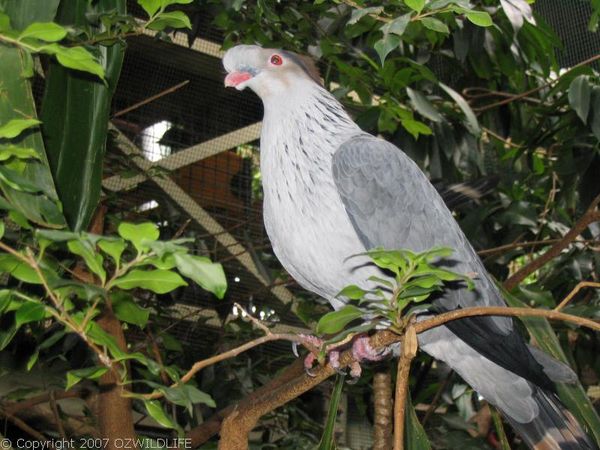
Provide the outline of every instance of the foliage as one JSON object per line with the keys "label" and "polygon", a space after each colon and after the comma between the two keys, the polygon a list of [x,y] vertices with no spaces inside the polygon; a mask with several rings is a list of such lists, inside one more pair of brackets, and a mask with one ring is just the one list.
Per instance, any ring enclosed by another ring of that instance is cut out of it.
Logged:
{"label": "foliage", "polygon": [[[378,287],[371,289],[351,285],[344,288],[336,297],[352,302],[358,302],[358,307],[351,303],[322,317],[317,324],[317,333],[334,334],[339,332],[352,321],[366,317],[371,318],[368,325],[362,324],[358,326],[362,332],[374,328],[380,321],[399,333],[403,332],[408,314],[404,313],[408,306],[425,302],[432,294],[442,291],[444,284],[451,282],[463,282],[469,290],[473,288],[473,281],[468,277],[440,267],[441,259],[452,255],[453,249],[439,247],[416,253],[406,249],[398,250],[375,249],[366,253],[375,265],[384,271],[392,274],[393,278],[386,279],[372,276],[368,281],[375,283]],[[349,329],[341,336],[333,337],[333,342],[345,337],[353,329]]]}
{"label": "foliage", "polygon": [[[226,287],[226,280],[221,265],[210,262],[207,258],[189,254],[185,239],[160,241],[158,227],[152,223],[134,224],[122,223],[119,227],[119,237],[55,230],[37,229],[33,234],[31,243],[19,251],[1,242],[0,269],[16,281],[0,292],[3,314],[12,319],[9,325],[10,335],[5,335],[1,347],[6,347],[18,331],[29,324],[36,327],[35,323],[50,318],[62,326],[38,346],[31,357],[37,360],[51,339],[54,345],[71,333],[78,334],[95,354],[95,365],[69,371],[66,375],[65,390],[69,389],[84,379],[96,380],[108,370],[116,371],[122,383],[131,383],[131,375],[123,361],[129,361],[129,365],[140,365],[148,374],[142,382],[153,391],[162,393],[170,402],[187,408],[191,414],[193,404],[200,402],[214,407],[214,400],[191,384],[178,384],[184,371],[176,366],[164,367],[161,362],[139,352],[126,352],[118,346],[115,338],[104,331],[97,320],[108,304],[119,320],[142,329],[146,328],[152,308],[140,306],[133,295],[138,289],[160,294],[165,294],[187,284],[180,274],[191,278],[219,298],[223,297]],[[162,416],[160,402],[142,396],[149,414],[165,427],[178,428],[175,424]],[[41,285],[44,292],[34,295],[30,285]],[[59,260],[57,254],[63,255]]]}

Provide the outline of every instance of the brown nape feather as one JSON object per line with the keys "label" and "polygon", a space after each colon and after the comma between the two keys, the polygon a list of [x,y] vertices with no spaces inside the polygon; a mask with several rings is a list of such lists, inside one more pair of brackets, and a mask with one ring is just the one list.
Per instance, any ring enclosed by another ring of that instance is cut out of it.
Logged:
{"label": "brown nape feather", "polygon": [[294,52],[286,51],[285,53],[304,70],[306,74],[318,84],[323,87],[323,81],[321,77],[320,72],[318,68],[315,60],[311,57],[307,55],[301,55]]}

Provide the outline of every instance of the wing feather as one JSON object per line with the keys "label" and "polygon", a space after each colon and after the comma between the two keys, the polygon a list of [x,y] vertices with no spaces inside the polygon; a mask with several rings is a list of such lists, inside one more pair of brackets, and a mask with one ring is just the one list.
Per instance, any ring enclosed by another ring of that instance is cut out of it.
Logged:
{"label": "wing feather", "polygon": [[[334,179],[347,213],[355,229],[366,248],[383,247],[389,249],[404,248],[419,252],[435,246],[447,246],[456,250],[450,262],[443,262],[459,273],[476,273],[475,289],[470,291],[460,285],[447,290],[433,302],[437,311],[476,306],[505,305],[504,300],[440,196],[417,165],[394,145],[365,133],[352,138],[339,147],[333,158],[332,167]],[[505,317],[480,317],[450,322],[447,326],[455,334],[488,359],[513,372],[549,389],[553,386],[540,365],[531,354],[522,338],[514,328],[512,319]]]}

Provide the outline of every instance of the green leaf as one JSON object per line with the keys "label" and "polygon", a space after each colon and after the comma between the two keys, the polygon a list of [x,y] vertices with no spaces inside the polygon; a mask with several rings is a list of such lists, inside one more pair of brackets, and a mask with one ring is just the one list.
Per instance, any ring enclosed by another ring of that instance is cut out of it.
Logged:
{"label": "green leaf", "polygon": [[466,16],[469,21],[478,26],[485,27],[489,27],[493,25],[493,21],[491,17],[488,12],[482,11],[475,11],[471,10],[466,12]]}
{"label": "green leaf", "polygon": [[439,112],[435,108],[427,98],[420,91],[416,91],[408,87],[407,88],[407,93],[412,102],[415,109],[423,116],[435,122],[440,122],[444,119]]}
{"label": "green leaf", "polygon": [[127,290],[137,288],[147,289],[159,294],[163,294],[171,291],[181,286],[187,286],[187,283],[175,272],[164,270],[152,270],[148,271],[138,270],[132,270],[132,271],[114,281],[114,285],[122,289]]}
{"label": "green leaf", "polygon": [[346,305],[338,310],[325,314],[319,321],[316,328],[317,334],[332,334],[340,331],[348,324],[354,320],[361,318],[366,314],[362,310],[352,305]]}
{"label": "green leaf", "polygon": [[426,17],[419,20],[426,28],[436,32],[441,33],[449,34],[450,30],[446,24],[438,19],[431,17]]}
{"label": "green leaf", "polygon": [[82,47],[62,47],[56,54],[56,58],[61,65],[68,68],[93,74],[104,80],[105,73],[104,68],[100,65],[89,51]]}
{"label": "green leaf", "polygon": [[407,398],[405,418],[405,448],[408,450],[431,450],[431,446],[426,433],[419,421],[414,408],[409,394]]}
{"label": "green leaf", "polygon": [[432,135],[432,130],[427,125],[419,121],[412,119],[405,119],[401,120],[402,126],[416,139],[418,139],[419,135]]}
{"label": "green leaf", "polygon": [[99,248],[111,257],[114,261],[117,267],[120,267],[120,262],[121,256],[127,245],[123,240],[115,238],[114,239],[100,239],[97,244]]}
{"label": "green leaf", "polygon": [[384,9],[384,8],[380,6],[378,7],[371,7],[356,9],[353,10],[350,18],[347,23],[347,25],[351,25],[356,23],[362,18],[370,14],[374,14],[377,15],[381,13]]}
{"label": "green leaf", "polygon": [[396,18],[382,27],[381,30],[384,34],[392,33],[399,36],[403,35],[412,17],[412,13],[408,13],[403,15]]}
{"label": "green leaf", "polygon": [[125,222],[118,225],[118,232],[121,237],[131,242],[139,253],[141,253],[149,248],[147,244],[142,241],[156,241],[160,235],[158,227],[154,224],[149,222],[138,224],[127,223]]}
{"label": "green leaf", "polygon": [[52,22],[43,23],[37,22],[30,25],[20,33],[19,40],[26,38],[33,38],[48,42],[56,42],[62,40],[67,34],[67,30],[60,25]]}
{"label": "green leaf", "polygon": [[45,305],[43,303],[25,302],[16,312],[15,317],[15,321],[17,328],[27,323],[39,321],[43,319],[47,316]]}
{"label": "green leaf", "polygon": [[425,4],[425,0],[404,0],[404,3],[410,8],[420,14],[423,9]]}
{"label": "green leaf", "polygon": [[338,373],[330,400],[326,423],[324,429],[322,437],[317,450],[336,450],[335,439],[335,428],[337,420],[340,401],[341,400],[345,377],[346,376]]}
{"label": "green leaf", "polygon": [[0,271],[10,273],[11,276],[21,281],[32,284],[41,284],[39,277],[35,270],[30,266],[26,264],[14,256],[9,254],[0,254]]}
{"label": "green leaf", "polygon": [[103,267],[103,258],[101,254],[97,253],[89,242],[82,240],[73,240],[66,243],[70,252],[83,258],[88,268],[99,277],[103,285],[106,281],[106,272]]}
{"label": "green leaf", "polygon": [[40,157],[36,150],[31,148],[25,148],[13,145],[0,145],[0,161],[5,161],[13,157],[19,159],[40,159]]}
{"label": "green leaf", "polygon": [[592,99],[590,105],[590,111],[591,115],[589,119],[589,125],[592,131],[598,140],[600,140],[600,86],[595,86],[593,90]]}
{"label": "green leaf", "polygon": [[399,36],[389,33],[388,34],[384,34],[383,38],[378,41],[374,44],[374,48],[379,56],[382,66],[390,52],[397,48],[401,41]]}
{"label": "green leaf", "polygon": [[159,9],[161,6],[162,1],[160,0],[137,0],[137,2],[145,11],[150,17],[154,15]]}
{"label": "green leaf", "polygon": [[336,298],[343,297],[353,300],[357,300],[362,298],[367,292],[355,285],[350,285],[343,288],[336,296]]}
{"label": "green leaf", "polygon": [[66,377],[67,380],[65,390],[69,390],[83,379],[95,380],[99,378],[107,372],[108,368],[104,366],[93,366],[95,367],[90,367],[71,371],[67,372]]}
{"label": "green leaf", "polygon": [[5,226],[4,221],[1,221],[0,219],[0,238],[1,240],[4,235],[5,231]]}
{"label": "green leaf", "polygon": [[150,309],[143,308],[136,304],[132,296],[121,292],[115,292],[112,296],[113,311],[118,319],[124,322],[136,325],[141,328],[145,327],[148,321],[150,314]]}
{"label": "green leaf", "polygon": [[590,107],[591,87],[589,81],[589,76],[581,75],[574,79],[570,85],[568,94],[569,102],[572,107],[583,122],[586,123]]}
{"label": "green leaf", "polygon": [[[54,178],[70,228],[76,231],[87,230],[100,199],[106,141],[112,97],[119,77],[124,54],[124,43],[118,42],[109,46],[95,45],[87,48],[96,55],[103,55],[100,59],[105,75],[106,84],[94,77],[85,76],[75,71],[65,68],[55,61],[51,63],[47,74],[41,115],[48,153]],[[80,29],[90,30],[86,12],[90,4],[88,0],[70,0],[69,7],[61,7],[57,21],[65,26],[74,26]],[[126,13],[125,0],[104,0],[94,2],[94,10],[96,14],[121,15]],[[101,31],[94,28],[96,34]]]}
{"label": "green leaf", "polygon": [[194,404],[204,404],[215,409],[216,404],[210,395],[189,384],[183,384],[176,387],[161,387],[160,389],[168,400],[176,404],[187,408],[190,413],[192,412],[192,408]]}
{"label": "green leaf", "polygon": [[39,352],[37,349],[28,359],[26,366],[26,368],[28,372],[31,371],[31,370],[37,361],[39,357]]}
{"label": "green leaf", "polygon": [[0,12],[0,32],[8,30],[10,30],[10,17],[2,12]]}
{"label": "green leaf", "polygon": [[30,24],[36,22],[49,22],[54,19],[57,9],[60,0],[4,0],[0,2],[4,11],[10,18],[13,28],[19,30],[26,28]]}
{"label": "green leaf", "polygon": [[10,343],[18,331],[18,327],[14,323],[7,327],[0,328],[0,351],[4,350]]}
{"label": "green leaf", "polygon": [[144,404],[149,415],[158,423],[162,426],[167,428],[179,430],[179,426],[165,413],[160,402],[153,400],[145,401]]}
{"label": "green leaf", "polygon": [[191,279],[200,285],[204,289],[214,294],[217,298],[222,299],[227,289],[227,281],[221,264],[213,263],[209,258],[183,253],[176,253],[174,256],[177,268],[181,274]]}
{"label": "green leaf", "polygon": [[29,128],[33,127],[41,123],[39,120],[31,118],[33,119],[13,119],[8,122],[0,127],[0,138],[12,139],[21,134],[25,130]]}
{"label": "green leaf", "polygon": [[440,82],[439,85],[457,104],[464,114],[466,119],[465,126],[472,134],[477,135],[481,135],[481,130],[479,126],[478,121],[473,111],[469,105],[466,101],[461,95],[451,88],[443,83]]}
{"label": "green leaf", "polygon": [[158,31],[161,31],[168,27],[178,29],[185,28],[192,29],[190,21],[188,17],[184,12],[180,11],[173,11],[160,14],[157,18],[147,25],[147,28]]}

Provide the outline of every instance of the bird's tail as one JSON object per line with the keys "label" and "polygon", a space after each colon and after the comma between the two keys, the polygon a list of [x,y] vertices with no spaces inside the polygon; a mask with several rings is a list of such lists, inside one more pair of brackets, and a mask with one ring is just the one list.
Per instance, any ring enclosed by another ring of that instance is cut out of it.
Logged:
{"label": "bird's tail", "polygon": [[534,420],[528,423],[520,423],[505,415],[515,431],[521,436],[529,447],[535,450],[598,450],[598,446],[591,440],[572,414],[565,408],[556,395],[538,388],[534,398],[539,408],[539,413]]}

